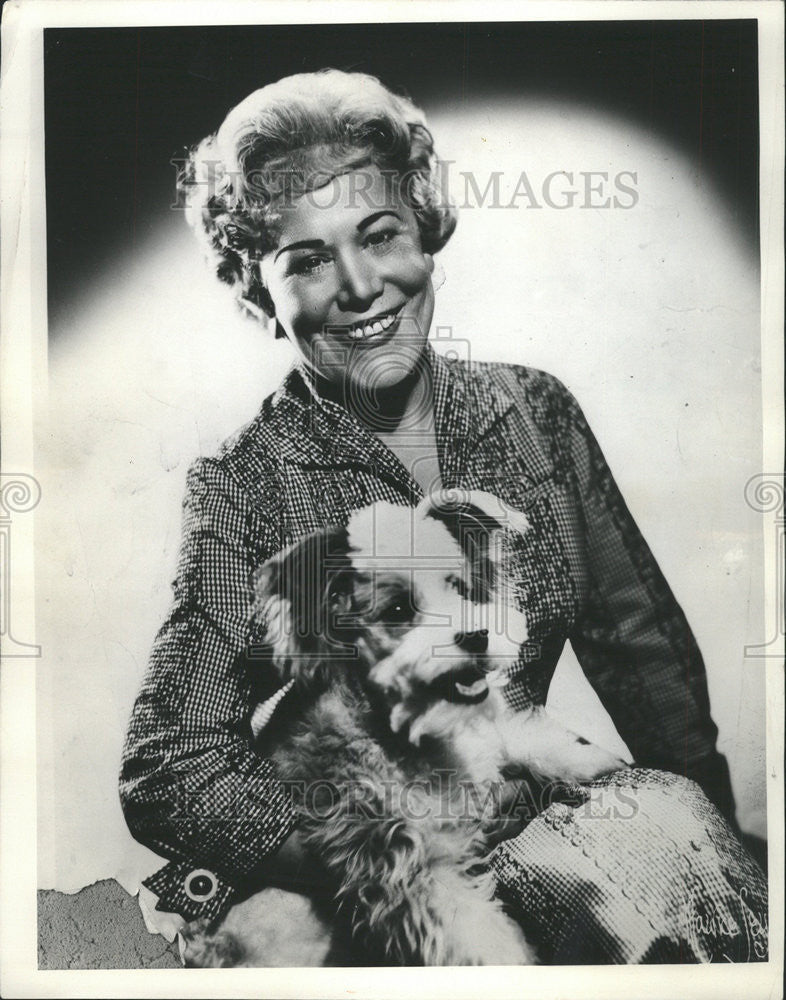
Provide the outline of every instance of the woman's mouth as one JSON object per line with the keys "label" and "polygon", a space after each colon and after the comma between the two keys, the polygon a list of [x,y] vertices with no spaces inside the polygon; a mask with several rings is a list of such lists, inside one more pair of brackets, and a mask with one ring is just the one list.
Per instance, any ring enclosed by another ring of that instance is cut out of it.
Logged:
{"label": "woman's mouth", "polygon": [[403,306],[396,310],[378,315],[370,320],[354,324],[346,329],[346,333],[350,340],[358,342],[372,341],[376,339],[380,339],[391,330],[398,320]]}

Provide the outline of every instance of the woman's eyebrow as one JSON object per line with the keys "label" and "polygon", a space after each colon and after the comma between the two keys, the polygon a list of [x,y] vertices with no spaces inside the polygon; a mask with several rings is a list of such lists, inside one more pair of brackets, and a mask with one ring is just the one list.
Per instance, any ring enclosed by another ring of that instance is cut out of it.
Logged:
{"label": "woman's eyebrow", "polygon": [[[320,239],[307,240],[299,241],[281,248],[275,253],[274,262],[283,253],[289,251],[305,249],[318,249],[324,247],[325,243]],[[373,224],[380,218],[390,215],[401,221],[403,221],[399,213],[393,210],[387,209],[372,214],[361,221],[357,226],[357,229],[360,233]]]}
{"label": "woman's eyebrow", "polygon": [[401,221],[403,221],[399,213],[391,209],[386,209],[375,213],[367,217],[360,222],[357,227],[357,230],[361,232],[378,220],[379,218],[390,215]]}
{"label": "woman's eyebrow", "polygon": [[322,247],[325,245],[323,240],[317,239],[313,239],[296,242],[279,249],[275,254],[274,261],[283,253],[289,251],[303,249],[317,249]]}

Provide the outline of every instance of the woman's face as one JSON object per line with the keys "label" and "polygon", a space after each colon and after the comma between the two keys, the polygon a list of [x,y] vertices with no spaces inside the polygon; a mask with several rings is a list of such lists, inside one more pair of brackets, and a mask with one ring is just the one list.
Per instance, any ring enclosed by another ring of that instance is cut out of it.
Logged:
{"label": "woman's face", "polygon": [[261,262],[261,276],[272,298],[277,319],[306,364],[335,390],[352,393],[356,402],[366,393],[395,387],[420,365],[433,314],[432,257],[423,253],[415,215],[403,200],[397,187],[372,166],[338,176],[322,188],[308,193],[282,209],[279,244]]}

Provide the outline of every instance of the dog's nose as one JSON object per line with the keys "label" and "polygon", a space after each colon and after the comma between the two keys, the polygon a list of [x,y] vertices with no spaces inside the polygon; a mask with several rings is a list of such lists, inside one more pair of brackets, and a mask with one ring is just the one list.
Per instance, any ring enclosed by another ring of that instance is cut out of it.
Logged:
{"label": "dog's nose", "polygon": [[486,628],[468,632],[457,632],[454,637],[455,644],[463,651],[472,654],[481,654],[487,651],[488,645],[488,630]]}

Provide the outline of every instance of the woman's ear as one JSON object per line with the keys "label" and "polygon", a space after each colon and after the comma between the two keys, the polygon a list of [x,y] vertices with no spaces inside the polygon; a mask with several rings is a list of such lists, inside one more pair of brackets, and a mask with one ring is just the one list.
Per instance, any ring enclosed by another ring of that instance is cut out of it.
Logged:
{"label": "woman's ear", "polygon": [[427,269],[431,276],[433,289],[435,292],[439,290],[445,282],[445,272],[440,262],[436,261],[431,253],[424,253],[424,258],[426,262]]}

